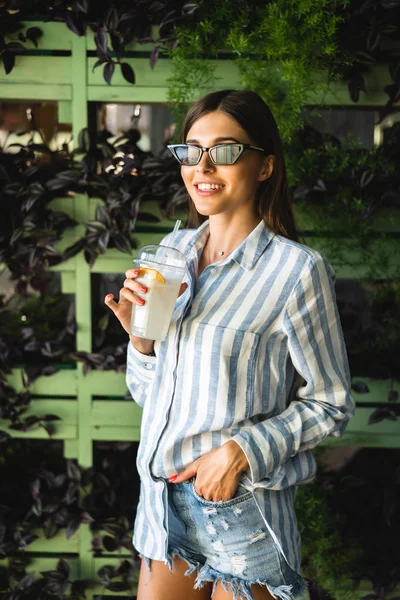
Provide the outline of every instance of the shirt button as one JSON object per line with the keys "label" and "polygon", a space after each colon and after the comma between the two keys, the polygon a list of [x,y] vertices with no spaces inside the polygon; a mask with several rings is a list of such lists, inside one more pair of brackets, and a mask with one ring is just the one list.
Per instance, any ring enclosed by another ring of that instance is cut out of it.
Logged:
{"label": "shirt button", "polygon": [[145,368],[150,369],[152,369],[152,364],[150,363],[145,363]]}

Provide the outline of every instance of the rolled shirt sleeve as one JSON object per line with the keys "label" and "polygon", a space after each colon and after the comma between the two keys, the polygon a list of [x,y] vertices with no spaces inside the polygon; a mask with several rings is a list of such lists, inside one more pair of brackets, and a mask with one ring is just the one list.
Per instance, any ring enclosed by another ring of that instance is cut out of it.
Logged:
{"label": "rolled shirt sleeve", "polygon": [[[133,398],[138,405],[143,408],[151,384],[154,378],[154,374],[156,367],[156,357],[143,354],[136,350],[130,342],[128,342],[127,357],[126,384]],[[172,245],[171,240],[175,233],[171,232],[162,238],[160,245]]]}
{"label": "rolled shirt sleeve", "polygon": [[132,343],[128,342],[127,359],[126,383],[133,398],[138,405],[143,408],[151,384],[153,380],[156,367],[156,357],[143,354],[133,347]]}
{"label": "rolled shirt sleeve", "polygon": [[287,302],[283,318],[283,331],[287,338],[288,351],[294,367],[304,381],[297,390],[295,397],[282,413],[245,428],[233,438],[246,454],[253,483],[257,483],[281,467],[283,463],[300,452],[312,449],[329,435],[337,439],[342,436],[349,420],[355,413],[355,402],[351,395],[351,380],[348,361],[334,287],[335,273],[324,256],[316,251],[316,258],[310,257],[303,270],[300,277]]}

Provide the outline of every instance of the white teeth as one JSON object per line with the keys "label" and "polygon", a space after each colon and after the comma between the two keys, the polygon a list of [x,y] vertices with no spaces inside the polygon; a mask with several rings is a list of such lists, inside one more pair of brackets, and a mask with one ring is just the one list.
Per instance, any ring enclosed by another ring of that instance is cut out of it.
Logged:
{"label": "white teeth", "polygon": [[220,189],[225,186],[221,185],[213,184],[201,183],[199,183],[201,184],[198,184],[198,189],[199,189],[203,191],[207,191],[213,189],[213,190]]}

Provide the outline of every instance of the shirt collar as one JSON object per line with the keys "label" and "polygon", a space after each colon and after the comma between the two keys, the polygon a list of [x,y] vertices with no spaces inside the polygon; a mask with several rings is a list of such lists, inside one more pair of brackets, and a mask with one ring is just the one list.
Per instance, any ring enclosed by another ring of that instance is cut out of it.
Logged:
{"label": "shirt collar", "polygon": [[[276,234],[261,220],[257,226],[253,230],[229,256],[222,260],[216,263],[219,267],[233,260],[244,269],[247,271],[253,267],[270,242]],[[189,257],[194,257],[199,259],[200,255],[209,235],[209,219],[206,219],[195,231],[187,246],[187,252]]]}

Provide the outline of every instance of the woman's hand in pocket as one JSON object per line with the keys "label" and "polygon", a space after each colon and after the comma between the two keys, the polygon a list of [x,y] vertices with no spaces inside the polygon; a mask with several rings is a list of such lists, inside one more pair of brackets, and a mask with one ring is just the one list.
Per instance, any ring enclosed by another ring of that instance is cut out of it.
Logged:
{"label": "woman's hand in pocket", "polygon": [[248,469],[248,461],[241,447],[234,440],[230,440],[221,446],[206,453],[188,466],[179,474],[168,479],[172,483],[180,483],[189,479],[194,476],[196,477],[195,488],[196,492],[205,499],[214,502],[230,500],[234,496],[240,480],[242,472]]}

